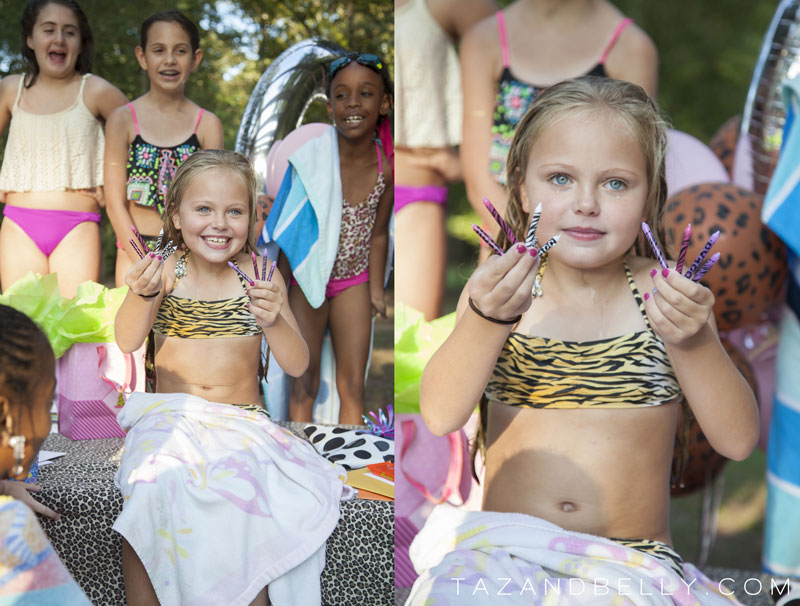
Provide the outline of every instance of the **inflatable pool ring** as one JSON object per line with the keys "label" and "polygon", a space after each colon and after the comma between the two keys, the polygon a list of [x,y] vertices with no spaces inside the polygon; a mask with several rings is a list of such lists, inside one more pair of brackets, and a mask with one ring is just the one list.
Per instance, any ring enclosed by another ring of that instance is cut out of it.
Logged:
{"label": "inflatable pool ring", "polygon": [[758,322],[766,311],[779,300],[787,274],[786,253],[783,243],[761,222],[760,215],[762,196],[727,183],[709,183],[695,186],[680,192],[668,200],[665,212],[667,249],[673,259],[677,257],[683,231],[689,222],[692,226],[692,236],[687,261],[696,255],[715,230],[722,233],[711,252],[721,252],[719,261],[701,282],[712,290],[716,299],[714,311],[719,330],[725,331]]}
{"label": "inflatable pool ring", "polygon": [[741,124],[741,134],[746,136],[750,154],[749,162],[752,175],[752,189],[759,194],[765,194],[777,160],[782,140],[782,131],[785,115],[781,94],[781,87],[788,74],[797,72],[800,66],[800,0],[781,0],[763,40],[760,53],[749,89]]}

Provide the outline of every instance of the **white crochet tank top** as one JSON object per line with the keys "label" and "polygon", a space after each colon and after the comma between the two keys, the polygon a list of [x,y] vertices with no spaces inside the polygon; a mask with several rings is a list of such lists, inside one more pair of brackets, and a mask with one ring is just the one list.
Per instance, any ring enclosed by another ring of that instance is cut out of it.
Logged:
{"label": "white crochet tank top", "polygon": [[51,114],[32,114],[20,109],[19,102],[25,77],[21,77],[12,113],[0,177],[0,190],[11,192],[83,190],[95,188],[103,184],[103,155],[105,142],[102,124],[88,109],[83,99],[83,92],[86,81],[91,74],[84,74],[76,100],[70,108]]}

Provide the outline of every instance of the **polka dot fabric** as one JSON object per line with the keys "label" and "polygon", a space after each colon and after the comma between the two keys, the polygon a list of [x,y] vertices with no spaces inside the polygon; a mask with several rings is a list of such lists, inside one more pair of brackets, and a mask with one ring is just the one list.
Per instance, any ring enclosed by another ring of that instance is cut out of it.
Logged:
{"label": "polka dot fabric", "polygon": [[341,464],[348,470],[361,468],[371,464],[389,461],[394,462],[394,441],[374,435],[366,431],[313,425],[309,425],[302,430],[306,436],[319,454],[330,461]]}

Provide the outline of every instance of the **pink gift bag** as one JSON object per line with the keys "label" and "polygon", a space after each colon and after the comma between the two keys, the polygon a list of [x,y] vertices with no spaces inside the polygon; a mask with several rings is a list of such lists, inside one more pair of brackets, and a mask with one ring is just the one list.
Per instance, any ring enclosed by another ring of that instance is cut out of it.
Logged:
{"label": "pink gift bag", "polygon": [[125,433],[117,422],[116,417],[123,404],[126,395],[137,389],[144,390],[145,383],[143,357],[144,347],[134,353],[125,354],[113,343],[75,343],[58,362],[57,374],[58,404],[58,423],[59,433],[73,440],[120,437],[124,437]]}
{"label": "pink gift bag", "polygon": [[462,429],[445,436],[436,436],[427,429],[420,414],[397,414],[395,418],[395,444],[400,456],[396,457],[395,494],[395,587],[411,587],[417,576],[408,554],[409,545],[425,521],[434,506],[446,502],[456,505],[463,504],[468,497],[473,486],[469,447],[466,432]]}

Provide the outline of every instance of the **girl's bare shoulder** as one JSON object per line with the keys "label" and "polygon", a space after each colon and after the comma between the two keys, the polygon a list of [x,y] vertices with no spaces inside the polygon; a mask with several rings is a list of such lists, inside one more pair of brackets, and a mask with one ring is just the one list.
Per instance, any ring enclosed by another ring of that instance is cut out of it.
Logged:
{"label": "girl's bare shoulder", "polygon": [[221,119],[211,111],[206,109],[202,116],[197,130],[198,136],[201,142],[203,149],[224,149],[223,136],[223,125]]}
{"label": "girl's bare shoulder", "polygon": [[110,83],[102,77],[91,74],[87,79],[84,90],[84,101],[89,111],[97,117],[105,121],[108,120],[113,110],[126,104],[128,100],[122,92],[117,87]]}
{"label": "girl's bare shoulder", "polygon": [[0,104],[2,107],[10,109],[13,104],[21,80],[24,76],[20,74],[6,76],[0,80]]}

